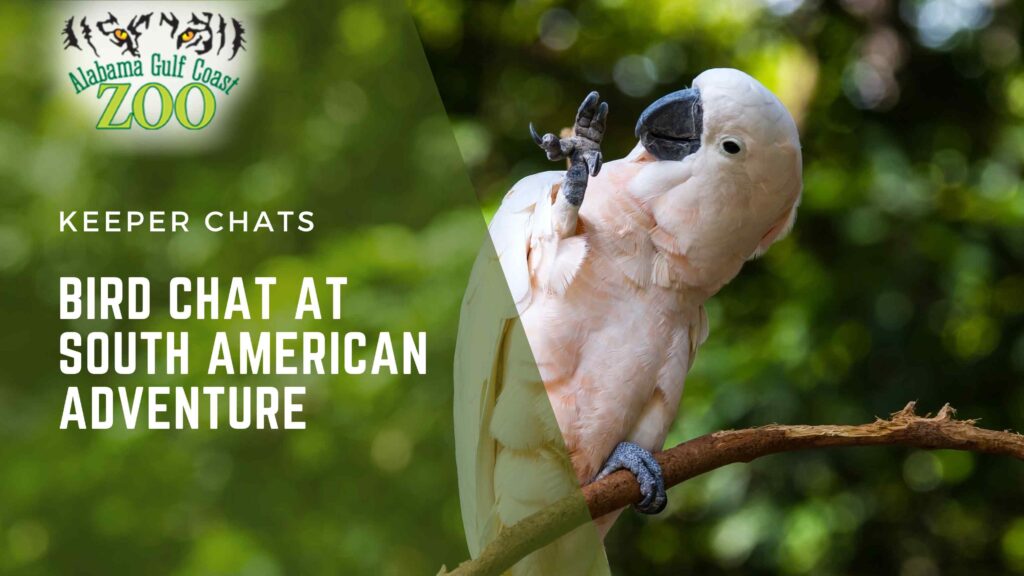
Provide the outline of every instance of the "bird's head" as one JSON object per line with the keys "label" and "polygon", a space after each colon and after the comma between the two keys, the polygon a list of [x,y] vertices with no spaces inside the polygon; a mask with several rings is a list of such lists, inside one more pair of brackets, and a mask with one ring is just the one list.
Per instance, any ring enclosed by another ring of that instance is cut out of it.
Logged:
{"label": "bird's head", "polygon": [[791,229],[802,190],[802,160],[798,133],[794,120],[780,100],[751,76],[734,69],[711,69],[697,76],[691,88],[674,92],[655,101],[641,115],[635,130],[640,143],[627,160],[643,163],[629,189],[647,206],[657,221],[656,239],[693,269],[692,283],[716,290],[735,275],[744,261],[759,255]]}

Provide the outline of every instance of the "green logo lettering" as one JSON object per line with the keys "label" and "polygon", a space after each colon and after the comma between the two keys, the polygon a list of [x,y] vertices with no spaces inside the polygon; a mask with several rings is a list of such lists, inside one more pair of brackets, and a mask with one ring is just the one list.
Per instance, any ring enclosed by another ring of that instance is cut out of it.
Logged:
{"label": "green logo lettering", "polygon": [[[180,90],[176,97],[175,106],[175,115],[179,123],[185,128],[191,130],[198,130],[208,125],[215,115],[216,109],[216,100],[210,88],[198,82],[194,82],[186,85]],[[203,112],[200,122],[193,124],[187,113],[187,101],[189,95],[193,89],[198,90],[202,96],[203,106]]]}
{"label": "green logo lettering", "polygon": [[122,122],[116,124],[112,122],[126,96],[131,85],[127,83],[103,83],[98,86],[97,98],[101,98],[106,91],[111,90],[115,90],[106,107],[102,113],[98,122],[96,128],[101,130],[120,129],[130,129],[132,122],[132,116],[131,114]]}
{"label": "green logo lettering", "polygon": [[[174,111],[173,104],[173,99],[169,90],[161,84],[153,82],[144,85],[138,90],[133,98],[132,110],[138,125],[145,129],[150,130],[158,129],[166,125]],[[145,114],[145,99],[147,92],[151,89],[155,89],[160,97],[160,115],[156,123],[150,123]]]}

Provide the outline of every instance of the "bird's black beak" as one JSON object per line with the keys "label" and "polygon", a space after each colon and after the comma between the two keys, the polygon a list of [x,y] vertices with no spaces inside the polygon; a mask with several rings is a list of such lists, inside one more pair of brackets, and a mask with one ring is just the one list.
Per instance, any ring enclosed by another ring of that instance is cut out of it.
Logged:
{"label": "bird's black beak", "polygon": [[699,89],[691,88],[668,94],[657,100],[643,111],[636,126],[636,135],[646,150],[659,160],[680,160],[700,149],[703,112]]}

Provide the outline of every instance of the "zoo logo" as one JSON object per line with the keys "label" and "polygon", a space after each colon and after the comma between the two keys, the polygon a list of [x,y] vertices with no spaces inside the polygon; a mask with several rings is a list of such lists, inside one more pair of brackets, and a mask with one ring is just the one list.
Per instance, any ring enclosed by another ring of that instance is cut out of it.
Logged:
{"label": "zoo logo", "polygon": [[[64,21],[61,33],[64,51],[74,50],[95,56],[91,66],[85,65],[68,72],[69,81],[78,95],[95,86],[97,98],[109,97],[96,125],[98,130],[125,130],[138,126],[146,130],[157,130],[167,125],[172,117],[186,130],[199,130],[209,125],[216,113],[218,92],[227,95],[239,84],[239,78],[211,65],[210,60],[224,56],[229,63],[247,48],[247,30],[238,19],[211,12],[191,13],[187,19],[172,12],[160,12],[155,24],[155,12],[134,15],[123,24],[112,12],[102,19],[72,15]],[[143,58],[142,45],[143,37],[165,51],[153,51],[147,60]],[[189,99],[194,92],[200,97],[201,113],[190,115]],[[114,82],[126,79],[150,79],[133,92],[133,82]],[[158,106],[147,105],[147,94],[156,92]],[[174,95],[167,84],[181,83],[187,81]],[[104,52],[118,51],[114,57],[101,56],[97,43]]]}

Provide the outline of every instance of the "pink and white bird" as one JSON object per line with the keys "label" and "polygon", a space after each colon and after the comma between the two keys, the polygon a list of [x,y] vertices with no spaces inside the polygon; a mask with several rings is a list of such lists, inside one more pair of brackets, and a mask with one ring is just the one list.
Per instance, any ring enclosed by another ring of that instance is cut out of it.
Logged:
{"label": "pink and white bird", "polygon": [[[540,173],[523,179],[507,194],[489,226],[493,247],[483,249],[464,301],[456,361],[455,426],[462,512],[471,554],[475,556],[506,527],[611,471],[628,468],[637,478],[644,499],[635,508],[653,514],[665,508],[666,496],[661,471],[650,452],[660,450],[676,415],[686,376],[709,329],[703,303],[736,276],[745,262],[761,254],[791,230],[802,191],[802,158],[797,127],[783,104],[753,77],[733,69],[712,69],[697,76],[691,88],[668,94],[647,107],[636,125],[638,144],[625,158],[602,164],[600,147],[609,108],[592,92],[579,108],[572,138],[533,135],[551,160],[570,159],[569,170]],[[575,532],[524,559],[511,571],[516,574],[596,574],[608,571],[599,542],[618,515],[610,515]],[[505,280],[515,307],[501,305],[509,298],[501,281]]]}

